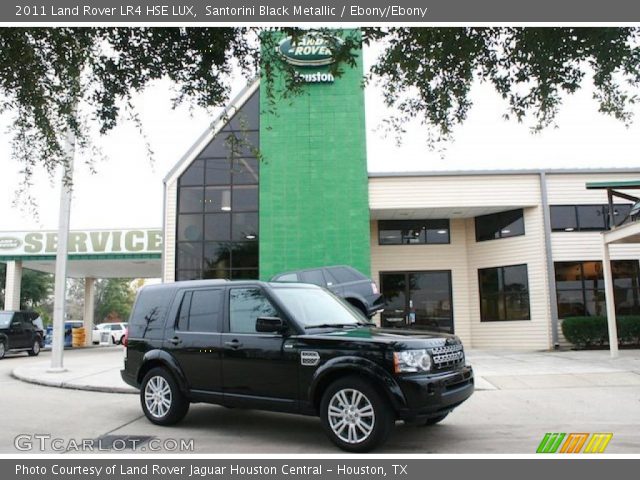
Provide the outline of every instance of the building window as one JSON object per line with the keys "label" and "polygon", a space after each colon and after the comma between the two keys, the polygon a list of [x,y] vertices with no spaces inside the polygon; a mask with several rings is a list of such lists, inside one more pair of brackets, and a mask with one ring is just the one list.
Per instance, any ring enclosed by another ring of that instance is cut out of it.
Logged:
{"label": "building window", "polygon": [[[604,282],[601,261],[584,261],[582,262],[555,262],[555,268],[557,301],[559,318],[564,318],[576,316],[606,316],[606,310]],[[637,260],[618,260],[611,262],[614,287],[614,298],[616,314],[621,315],[640,314],[640,268]]]}
{"label": "building window", "polygon": [[525,234],[524,218],[522,209],[517,209],[503,212],[475,217],[476,242],[519,236]]}
{"label": "building window", "polygon": [[450,243],[450,228],[448,219],[431,219],[427,220],[379,220],[378,225],[379,245],[385,245],[433,244],[446,244]]}
{"label": "building window", "polygon": [[259,162],[257,156],[259,141],[259,95],[257,91],[240,109],[204,149],[180,177],[178,185],[176,264],[176,280],[184,280],[208,278],[253,279],[258,278],[258,238]]}
{"label": "building window", "polygon": [[530,320],[528,277],[527,264],[522,265],[506,266],[493,268],[479,269],[480,302],[482,322],[503,321]]}
{"label": "building window", "polygon": [[[601,231],[609,229],[608,205],[604,204],[597,204],[595,205],[554,205],[550,207],[550,214],[552,231],[557,232],[590,231]],[[620,225],[628,215],[631,208],[631,204],[616,204],[614,207],[614,216],[616,226]]]}

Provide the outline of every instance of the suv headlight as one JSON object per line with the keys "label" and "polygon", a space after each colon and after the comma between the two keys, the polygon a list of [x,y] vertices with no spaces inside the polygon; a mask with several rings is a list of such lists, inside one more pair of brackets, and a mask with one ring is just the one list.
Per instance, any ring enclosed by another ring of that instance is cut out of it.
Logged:
{"label": "suv headlight", "polygon": [[394,369],[395,373],[420,372],[425,372],[430,370],[432,365],[432,360],[427,350],[423,349],[417,350],[408,350],[396,352],[393,353],[394,361]]}

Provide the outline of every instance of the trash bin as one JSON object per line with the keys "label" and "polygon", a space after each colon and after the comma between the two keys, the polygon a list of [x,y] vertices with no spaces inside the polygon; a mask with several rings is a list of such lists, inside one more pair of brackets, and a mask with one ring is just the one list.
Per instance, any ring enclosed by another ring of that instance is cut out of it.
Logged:
{"label": "trash bin", "polygon": [[73,328],[72,331],[72,347],[81,347],[85,345],[85,340],[86,336],[85,329],[84,327],[81,327],[77,328]]}

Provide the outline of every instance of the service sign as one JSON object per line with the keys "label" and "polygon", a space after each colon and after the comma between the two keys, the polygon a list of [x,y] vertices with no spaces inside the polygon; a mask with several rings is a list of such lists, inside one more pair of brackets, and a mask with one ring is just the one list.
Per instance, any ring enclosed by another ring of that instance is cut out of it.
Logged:
{"label": "service sign", "polygon": [[[161,253],[163,238],[162,231],[158,229],[132,229],[126,230],[69,231],[68,251],[70,255],[115,254]],[[57,232],[49,231],[35,231],[31,232],[0,232],[0,257],[7,256],[25,257],[30,256],[55,255],[57,251]]]}
{"label": "service sign", "polygon": [[294,41],[292,37],[287,37],[282,40],[277,49],[286,62],[292,65],[300,67],[314,67],[327,66],[331,64],[335,61],[331,48],[332,44],[337,45],[341,45],[342,41],[339,37],[333,36],[330,41],[326,35],[322,35],[310,33],[299,37]]}

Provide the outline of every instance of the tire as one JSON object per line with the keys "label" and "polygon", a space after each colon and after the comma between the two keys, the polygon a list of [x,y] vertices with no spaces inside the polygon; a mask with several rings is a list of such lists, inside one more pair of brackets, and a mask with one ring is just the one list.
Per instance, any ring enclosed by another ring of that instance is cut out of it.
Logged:
{"label": "tire", "polygon": [[116,341],[115,336],[111,335],[113,336],[111,336],[112,344],[117,345],[118,343]]}
{"label": "tire", "polygon": [[341,449],[351,452],[368,452],[381,445],[386,441],[395,423],[395,413],[385,398],[369,383],[355,376],[347,376],[339,379],[329,385],[322,397],[320,409],[320,416],[323,427],[330,440]]}
{"label": "tire", "polygon": [[176,424],[184,418],[188,411],[189,407],[189,401],[185,398],[173,376],[164,368],[158,367],[150,370],[143,379],[140,391],[140,398],[142,409],[148,420],[155,424],[164,426]]}
{"label": "tire", "polygon": [[40,352],[40,342],[38,338],[36,338],[31,349],[32,350],[28,350],[28,355],[31,356],[38,356]]}
{"label": "tire", "polygon": [[411,425],[422,427],[432,426],[440,422],[445,419],[448,415],[448,413],[434,417],[431,417],[426,419],[419,422],[411,423]]}
{"label": "tire", "polygon": [[0,341],[0,359],[2,359],[5,357],[6,351],[6,347],[5,343]]}

